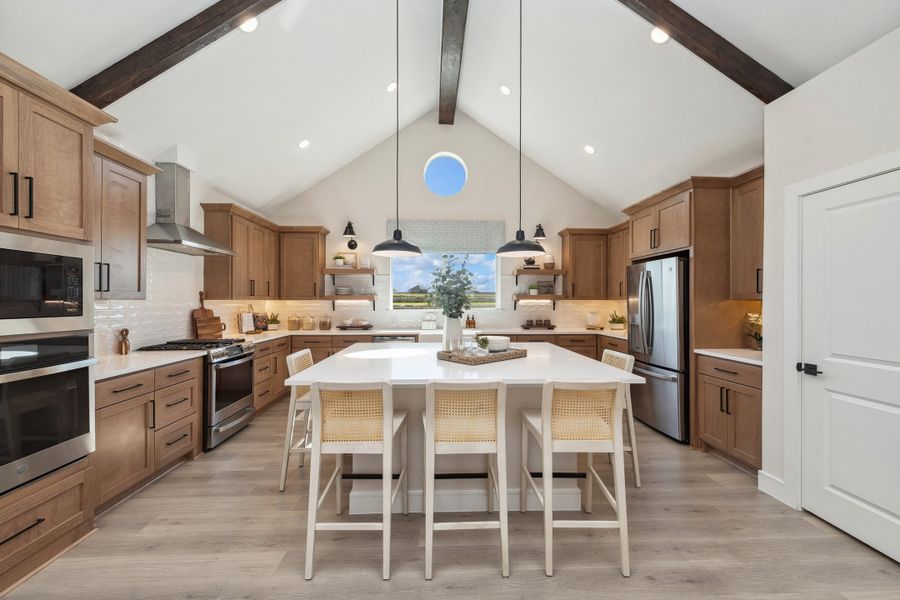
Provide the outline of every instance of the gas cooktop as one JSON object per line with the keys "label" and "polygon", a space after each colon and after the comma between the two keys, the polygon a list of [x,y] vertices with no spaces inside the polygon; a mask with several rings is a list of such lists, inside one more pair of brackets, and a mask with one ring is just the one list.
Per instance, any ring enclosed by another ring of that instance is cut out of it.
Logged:
{"label": "gas cooktop", "polygon": [[158,351],[181,350],[195,351],[198,350],[208,350],[227,347],[245,342],[244,338],[224,338],[222,339],[189,339],[170,341],[165,343],[141,347],[139,351]]}

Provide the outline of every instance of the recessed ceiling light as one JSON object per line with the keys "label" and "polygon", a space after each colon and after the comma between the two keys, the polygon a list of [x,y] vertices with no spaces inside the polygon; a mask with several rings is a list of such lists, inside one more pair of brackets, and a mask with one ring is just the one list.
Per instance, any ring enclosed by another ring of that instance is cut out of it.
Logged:
{"label": "recessed ceiling light", "polygon": [[256,17],[251,17],[251,18],[244,20],[239,26],[242,31],[248,33],[252,32],[256,30],[258,25],[258,21]]}
{"label": "recessed ceiling light", "polygon": [[310,140],[306,139],[302,140],[298,143],[298,148],[302,149],[306,149],[310,144]]}
{"label": "recessed ceiling light", "polygon": [[387,93],[388,92],[392,92],[396,90],[397,88],[397,82],[395,81],[391,81],[386,88]]}
{"label": "recessed ceiling light", "polygon": [[651,32],[650,36],[653,42],[658,44],[662,44],[669,40],[669,34],[663,30],[657,27],[654,27]]}
{"label": "recessed ceiling light", "polygon": [[584,150],[587,154],[591,154],[592,155],[596,153],[596,148],[591,145],[584,145]]}
{"label": "recessed ceiling light", "polygon": [[505,96],[507,96],[511,95],[511,90],[508,86],[504,85],[501,84],[499,87],[500,93]]}

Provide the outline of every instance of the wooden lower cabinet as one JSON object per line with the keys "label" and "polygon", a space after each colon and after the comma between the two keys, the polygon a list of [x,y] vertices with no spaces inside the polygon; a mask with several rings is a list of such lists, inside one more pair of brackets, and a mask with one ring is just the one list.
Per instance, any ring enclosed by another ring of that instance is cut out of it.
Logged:
{"label": "wooden lower cabinet", "polygon": [[296,335],[292,337],[292,353],[302,349],[310,349],[314,363],[329,357],[332,353],[332,336],[324,335]]}
{"label": "wooden lower cabinet", "polygon": [[91,459],[96,471],[99,504],[104,505],[131,490],[177,460],[188,455],[199,455],[202,447],[200,420],[202,416],[202,359],[195,359],[98,382],[96,388],[96,450]]}
{"label": "wooden lower cabinet", "polygon": [[595,347],[574,346],[570,347],[562,346],[566,349],[586,357],[596,360],[598,359],[598,351]]}
{"label": "wooden lower cabinet", "polygon": [[[729,457],[756,469],[761,468],[761,389],[705,373],[710,367],[710,363],[698,360],[697,404],[699,412],[699,431],[701,441],[708,446],[712,447]],[[747,365],[741,365],[742,371],[736,369],[734,378],[746,376],[743,371],[747,369]],[[739,364],[720,360],[715,364]],[[761,370],[758,366],[749,368]]]}
{"label": "wooden lower cabinet", "polygon": [[601,359],[603,350],[608,349],[624,353],[628,353],[628,343],[627,339],[623,339],[602,335],[598,335],[598,347]]}

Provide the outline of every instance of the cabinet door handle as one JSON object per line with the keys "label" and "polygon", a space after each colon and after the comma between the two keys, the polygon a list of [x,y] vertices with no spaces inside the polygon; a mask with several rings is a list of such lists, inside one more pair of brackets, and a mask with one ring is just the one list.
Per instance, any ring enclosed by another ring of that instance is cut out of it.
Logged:
{"label": "cabinet door handle", "polygon": [[757,268],[756,271],[756,293],[762,293],[761,284],[761,268]]}
{"label": "cabinet door handle", "polygon": [[28,214],[25,215],[25,218],[34,218],[34,176],[25,176],[25,180],[29,182],[28,203]]}
{"label": "cabinet door handle", "polygon": [[725,388],[720,387],[720,412],[725,412]]}
{"label": "cabinet door handle", "polygon": [[13,209],[11,213],[8,214],[11,216],[17,216],[19,212],[19,176],[18,172],[9,172],[13,179]]}
{"label": "cabinet door handle", "polygon": [[251,279],[250,282],[250,294],[251,296],[255,296],[255,280]]}
{"label": "cabinet door handle", "polygon": [[732,413],[731,398],[729,392],[730,390],[727,388],[725,388],[726,411],[726,414],[731,415]]}
{"label": "cabinet door handle", "polygon": [[623,282],[620,281],[618,285],[619,285],[619,292],[618,294],[620,297],[623,296]]}
{"label": "cabinet door handle", "polygon": [[156,401],[152,399],[147,405],[149,412],[149,429],[155,429],[156,423],[155,415]]}
{"label": "cabinet door handle", "polygon": [[271,296],[270,281],[267,281],[267,296]]}
{"label": "cabinet door handle", "polygon": [[655,247],[654,242],[655,229],[651,228],[650,233],[650,248],[652,249]]}
{"label": "cabinet door handle", "polygon": [[94,291],[97,292],[103,292],[102,285],[102,264],[104,263],[98,262],[93,263],[97,268],[97,272],[96,283]]}
{"label": "cabinet door handle", "polygon": [[736,375],[740,374],[736,371],[735,371],[724,369],[718,367],[714,367],[714,370],[732,375]]}
{"label": "cabinet door handle", "polygon": [[166,442],[166,446],[171,446],[179,442],[190,435],[190,434],[186,432],[174,440],[170,441],[171,442]]}
{"label": "cabinet door handle", "polygon": [[143,387],[144,383],[139,383],[127,387],[113,390],[113,393],[116,394],[121,393]]}
{"label": "cabinet door handle", "polygon": [[166,407],[169,408],[177,405],[187,401],[191,398],[185,397],[178,400],[166,403]]}
{"label": "cabinet door handle", "polygon": [[100,290],[103,292],[109,292],[111,284],[111,263],[101,263],[101,265],[106,265],[106,284],[105,289]]}
{"label": "cabinet door handle", "polygon": [[37,518],[34,522],[19,531],[0,541],[0,546],[4,545],[43,523],[47,519],[43,518]]}

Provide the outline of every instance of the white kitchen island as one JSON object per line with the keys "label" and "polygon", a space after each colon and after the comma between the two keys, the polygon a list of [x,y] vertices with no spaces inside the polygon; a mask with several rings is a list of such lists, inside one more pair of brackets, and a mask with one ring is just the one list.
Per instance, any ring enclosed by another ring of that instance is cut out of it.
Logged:
{"label": "white kitchen island", "polygon": [[[436,354],[441,345],[430,343],[390,343],[386,344],[356,344],[286,380],[286,385],[308,385],[314,382],[389,382],[394,388],[394,407],[409,410],[409,464],[410,510],[416,512],[422,510],[423,450],[422,413],[424,409],[424,386],[428,381],[467,380],[500,380],[507,384],[507,459],[509,506],[518,507],[519,499],[521,420],[520,409],[524,407],[540,407],[542,386],[546,380],[575,381],[613,381],[628,384],[643,384],[643,378],[548,343],[511,344],[512,348],[527,348],[528,354],[525,358],[472,366],[437,360]],[[480,511],[486,508],[486,481],[482,479],[439,480],[435,492],[435,507],[438,512]],[[350,498],[350,514],[381,513],[381,488],[378,480],[353,480]],[[437,456],[437,473],[485,473],[486,458],[476,455]],[[575,479],[559,479],[554,482],[554,503],[559,510],[577,510],[580,506],[580,492]],[[353,457],[353,474],[381,473],[381,459],[376,456],[358,455]],[[575,455],[556,455],[553,471],[574,472],[576,463]],[[532,470],[539,470],[539,450],[536,444],[530,444],[530,465]],[[538,509],[536,498],[529,499],[529,509]],[[399,497],[394,508],[399,511]],[[395,462],[395,473],[400,466]]]}

